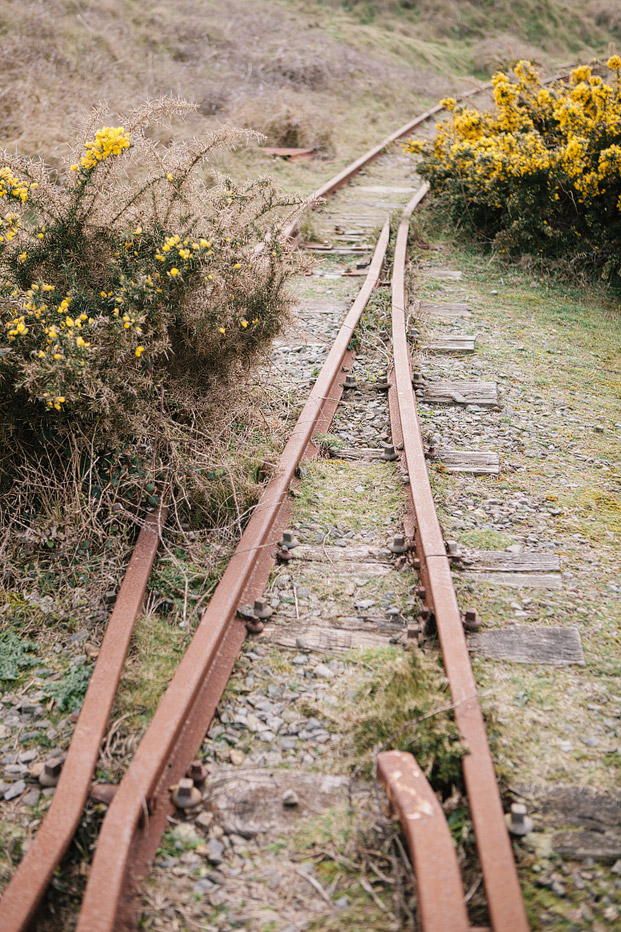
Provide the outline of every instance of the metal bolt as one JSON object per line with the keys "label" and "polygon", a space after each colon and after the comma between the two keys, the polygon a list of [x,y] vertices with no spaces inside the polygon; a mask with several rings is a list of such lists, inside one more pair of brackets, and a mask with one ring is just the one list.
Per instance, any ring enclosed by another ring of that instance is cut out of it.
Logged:
{"label": "metal bolt", "polygon": [[505,816],[509,830],[512,834],[521,836],[533,831],[533,821],[527,814],[527,807],[522,803],[512,803],[510,813]]}
{"label": "metal bolt", "polygon": [[356,388],[356,379],[354,375],[348,374],[345,378],[343,385],[344,389],[351,389]]}
{"label": "metal bolt", "polygon": [[189,809],[194,808],[201,802],[202,796],[200,791],[194,784],[193,780],[187,777],[181,779],[176,787],[172,787],[172,800],[177,807],[183,809]]}
{"label": "metal bolt", "polygon": [[186,772],[186,777],[196,783],[204,783],[208,775],[207,767],[200,760],[194,760],[189,766]]}
{"label": "metal bolt", "polygon": [[419,587],[416,589],[416,593],[417,597],[423,601],[425,601],[427,596],[426,589],[425,587]]}
{"label": "metal bolt", "polygon": [[52,787],[57,784],[63,764],[62,758],[55,758],[45,762],[44,767],[39,777],[40,784],[45,787]]}
{"label": "metal bolt", "polygon": [[463,624],[465,629],[475,631],[481,629],[481,623],[477,611],[474,609],[467,609],[465,613]]}
{"label": "metal bolt", "polygon": [[398,455],[395,450],[393,444],[386,444],[383,449],[382,454],[382,458],[387,461],[393,461],[397,459]]}
{"label": "metal bolt", "polygon": [[284,807],[297,807],[299,804],[299,798],[293,789],[289,789],[284,792],[282,799],[282,803]]}
{"label": "metal bolt", "polygon": [[282,538],[279,542],[280,547],[287,550],[291,550],[298,546],[299,546],[299,542],[296,538],[293,531],[289,530],[284,530]]}
{"label": "metal bolt", "polygon": [[419,571],[420,569],[421,563],[419,558],[415,557],[413,560],[413,567],[415,571]]}
{"label": "metal bolt", "polygon": [[250,619],[246,620],[246,628],[249,634],[255,635],[259,634],[263,631],[265,626],[263,621],[255,617]]}
{"label": "metal bolt", "polygon": [[453,556],[457,556],[459,552],[459,546],[457,542],[453,540],[449,540],[451,541],[446,541],[446,548],[449,555]]}
{"label": "metal bolt", "polygon": [[419,387],[422,386],[425,380],[421,372],[416,371],[412,373],[412,382],[415,387]]}
{"label": "metal bolt", "polygon": [[406,544],[404,535],[400,534],[394,536],[393,543],[389,545],[389,549],[392,553],[397,554],[401,554],[407,552],[408,548]]}
{"label": "metal bolt", "polygon": [[383,372],[378,374],[376,385],[377,390],[386,390],[390,388],[390,384],[388,378],[388,372]]}
{"label": "metal bolt", "polygon": [[254,603],[254,614],[256,618],[264,620],[272,616],[273,612],[273,608],[269,604],[265,598],[257,598]]}

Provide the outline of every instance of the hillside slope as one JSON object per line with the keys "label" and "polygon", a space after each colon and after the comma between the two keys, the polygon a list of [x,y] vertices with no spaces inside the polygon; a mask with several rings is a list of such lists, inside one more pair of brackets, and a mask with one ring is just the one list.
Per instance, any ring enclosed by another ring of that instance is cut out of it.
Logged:
{"label": "hillside slope", "polygon": [[[490,0],[484,3],[425,0],[329,0],[303,3],[299,0],[189,0],[145,3],[141,0],[66,0],[52,4],[43,0],[22,0],[17,17],[14,0],[0,0],[0,138],[6,147],[24,154],[39,154],[53,163],[67,153],[67,143],[94,103],[107,101],[113,114],[120,114],[144,99],[170,94],[196,101],[199,113],[184,132],[200,132],[224,120],[265,132],[271,145],[316,146],[325,157],[346,158],[433,100],[488,76],[495,67],[526,56],[547,67],[602,53],[621,32],[621,15],[614,0],[596,0],[586,6],[577,0]],[[319,165],[296,168],[303,188],[326,169]]]}

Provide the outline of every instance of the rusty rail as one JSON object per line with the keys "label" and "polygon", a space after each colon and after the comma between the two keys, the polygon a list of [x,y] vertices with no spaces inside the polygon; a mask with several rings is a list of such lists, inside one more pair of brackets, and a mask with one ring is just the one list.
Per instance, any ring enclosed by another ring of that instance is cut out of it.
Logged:
{"label": "rusty rail", "polygon": [[392,282],[392,332],[394,363],[394,386],[399,419],[398,428],[403,440],[403,460],[409,476],[410,500],[415,519],[415,544],[427,606],[434,616],[453,703],[455,719],[469,751],[463,761],[464,776],[492,925],[494,932],[528,932],[528,924],[479,701],[443,538],[437,516],[430,486],[412,382],[410,356],[406,333],[405,314],[406,303],[405,270],[410,216],[429,189],[424,184],[404,210],[397,235]]}
{"label": "rusty rail", "polygon": [[416,879],[418,908],[423,932],[469,932],[470,928],[465,902],[465,896],[455,847],[444,812],[424,774],[412,754],[399,751],[386,751],[377,755],[377,773],[385,787],[391,806],[397,811],[408,845]]}
{"label": "rusty rail", "polygon": [[140,609],[159,543],[161,529],[166,519],[166,509],[147,514],[133,552],[102,642],[100,650],[69,748],[50,807],[34,839],[0,901],[0,928],[5,932],[20,932],[28,927],[44,894],[53,873],[67,849],[79,822],[85,804],[134,625]]}
{"label": "rusty rail", "polygon": [[183,775],[206,732],[246,634],[243,623],[235,617],[239,604],[260,594],[267,580],[276,541],[284,526],[283,513],[287,511],[288,490],[298,464],[312,440],[326,403],[338,401],[342,387],[339,383],[349,340],[371,293],[378,282],[389,236],[388,223],[384,224],[365,283],[346,318],[281,457],[276,474],[265,489],[171,683],[163,697],[108,810],[102,826],[76,932],[118,932],[132,924],[132,892],[155,852],[171,806],[168,787]]}

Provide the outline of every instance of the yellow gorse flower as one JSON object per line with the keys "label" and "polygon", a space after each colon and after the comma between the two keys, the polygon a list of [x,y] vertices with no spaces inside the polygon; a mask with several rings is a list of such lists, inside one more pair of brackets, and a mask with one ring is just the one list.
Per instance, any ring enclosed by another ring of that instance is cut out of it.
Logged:
{"label": "yellow gorse flower", "polygon": [[[111,155],[117,155],[130,146],[129,133],[125,132],[124,127],[104,127],[96,132],[95,141],[85,143],[86,155],[81,158],[81,166],[83,170],[88,171]],[[73,165],[71,170],[78,170],[79,166]]]}

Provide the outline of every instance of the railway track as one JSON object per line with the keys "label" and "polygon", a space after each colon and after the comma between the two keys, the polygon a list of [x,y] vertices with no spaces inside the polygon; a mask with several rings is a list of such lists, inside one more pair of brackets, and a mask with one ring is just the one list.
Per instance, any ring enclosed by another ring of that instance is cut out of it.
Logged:
{"label": "railway track", "polygon": [[[123,780],[115,789],[100,832],[77,925],[78,932],[110,932],[135,927],[136,892],[150,867],[171,813],[191,800],[205,774],[192,763],[207,733],[245,639],[263,630],[264,592],[279,549],[295,563],[296,547],[283,548],[298,466],[318,453],[314,438],[327,433],[349,381],[355,354],[349,347],[358,322],[382,275],[389,239],[387,213],[400,206],[412,189],[364,184],[351,189],[339,204],[341,222],[352,227],[343,255],[366,251],[352,246],[382,219],[383,226],[365,271],[353,270],[365,280],[334,340],[275,471],[204,614],[187,651],[131,761]],[[494,772],[446,548],[434,508],[417,411],[407,325],[408,298],[405,281],[410,217],[427,192],[419,185],[402,213],[396,237],[392,278],[392,352],[388,377],[391,444],[372,453],[385,459],[397,459],[408,482],[408,507],[404,519],[403,547],[418,572],[421,614],[427,627],[436,626],[450,688],[455,720],[468,749],[462,766],[493,932],[521,932],[528,928],[504,813]],[[88,796],[99,751],[135,619],[138,615],[165,521],[165,512],[148,515],[123,582],[49,811],[0,902],[0,928],[14,932],[32,927],[51,877],[68,848]],[[403,824],[417,878],[419,908],[423,929],[439,932],[470,928],[461,878],[445,817],[417,764],[410,756],[388,751],[378,757],[378,773]],[[394,142],[432,124],[439,105],[407,124],[321,187],[316,197],[328,198],[385,155]],[[244,605],[256,606],[253,611],[238,611]],[[336,634],[327,646],[338,647]]]}

